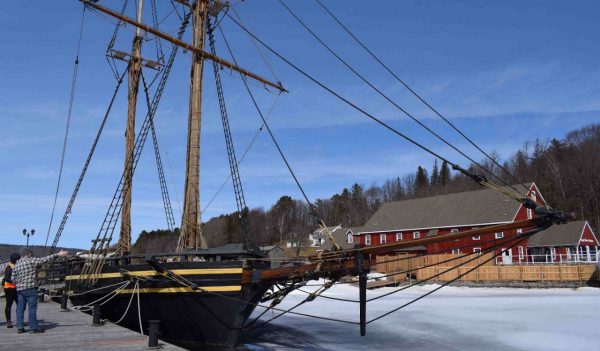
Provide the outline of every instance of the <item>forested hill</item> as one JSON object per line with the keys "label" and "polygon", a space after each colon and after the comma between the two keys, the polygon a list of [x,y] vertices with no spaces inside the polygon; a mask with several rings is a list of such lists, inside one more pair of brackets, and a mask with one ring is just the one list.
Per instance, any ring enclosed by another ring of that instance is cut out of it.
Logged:
{"label": "forested hill", "polygon": [[[600,225],[600,124],[593,124],[568,133],[562,140],[554,139],[545,141],[539,140],[525,143],[522,148],[506,160],[501,160],[495,152],[490,154],[496,163],[487,158],[479,163],[507,183],[514,184],[516,180],[501,169],[506,169],[520,182],[535,182],[551,207],[575,213],[577,219],[588,219],[597,233]],[[451,170],[447,164],[436,161],[432,166],[421,165],[412,173],[402,175],[378,185],[355,184],[326,199],[318,199],[314,203],[319,213],[328,225],[361,226],[385,202],[395,201],[479,189],[478,185],[466,177]],[[317,227],[305,202],[284,195],[268,210],[261,208],[249,210],[248,217],[252,236],[254,241],[260,244],[272,244],[288,238],[305,237]],[[236,213],[213,218],[204,224],[204,232],[210,247],[218,246],[231,242],[240,242],[240,228]],[[151,248],[155,251],[165,251],[174,248],[177,234],[160,231],[142,232],[135,247],[141,250]],[[486,174],[472,164],[470,169],[477,173]]]}

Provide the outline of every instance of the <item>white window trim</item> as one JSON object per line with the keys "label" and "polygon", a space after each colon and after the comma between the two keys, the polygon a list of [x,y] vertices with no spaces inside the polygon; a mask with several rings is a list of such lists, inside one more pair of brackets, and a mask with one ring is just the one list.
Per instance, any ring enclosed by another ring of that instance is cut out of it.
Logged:
{"label": "white window trim", "polygon": [[420,237],[420,231],[414,231],[413,234],[413,239],[419,239]]}
{"label": "white window trim", "polygon": [[348,233],[347,236],[347,242],[349,243],[353,243],[353,235],[350,233]]}
{"label": "white window trim", "polygon": [[455,249],[452,249],[452,253],[455,254],[459,254],[461,253],[459,248]]}
{"label": "white window trim", "polygon": [[455,228],[452,228],[450,231],[450,233],[454,234],[459,232],[459,229]]}
{"label": "white window trim", "polygon": [[479,236],[474,236],[473,235],[472,240],[476,241],[480,240],[480,236],[478,235]]}
{"label": "white window trim", "polygon": [[380,240],[380,244],[385,244],[387,241],[387,235],[385,234],[380,234],[379,237]]}
{"label": "white window trim", "polygon": [[518,230],[517,228],[517,233],[518,235],[523,234],[523,230],[524,229],[520,228]]}
{"label": "white window trim", "polygon": [[504,233],[502,232],[496,232],[495,235],[495,239],[500,239],[504,238]]}
{"label": "white window trim", "polygon": [[522,246],[518,246],[518,252],[519,258],[520,260],[524,259],[524,247]]}
{"label": "white window trim", "polygon": [[396,239],[397,243],[398,241],[402,241],[403,239],[403,233],[396,233]]}
{"label": "white window trim", "polygon": [[476,253],[481,253],[481,248],[479,247],[473,247],[473,252]]}
{"label": "white window trim", "polygon": [[532,219],[532,209],[529,209],[528,207],[527,212],[527,219]]}
{"label": "white window trim", "polygon": [[371,236],[370,234],[366,234],[365,237],[365,245],[371,245]]}

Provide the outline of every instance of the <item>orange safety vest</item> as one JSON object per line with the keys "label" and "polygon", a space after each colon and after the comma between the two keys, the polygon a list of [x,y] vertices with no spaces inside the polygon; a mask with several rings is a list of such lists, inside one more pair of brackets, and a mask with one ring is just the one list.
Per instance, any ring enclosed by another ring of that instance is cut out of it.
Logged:
{"label": "orange safety vest", "polygon": [[[6,282],[5,280],[4,284],[4,288],[6,289],[9,288],[16,289],[16,285],[12,283]],[[11,270],[14,269],[15,266],[16,265],[11,262],[9,262],[8,265],[9,266],[11,267]]]}

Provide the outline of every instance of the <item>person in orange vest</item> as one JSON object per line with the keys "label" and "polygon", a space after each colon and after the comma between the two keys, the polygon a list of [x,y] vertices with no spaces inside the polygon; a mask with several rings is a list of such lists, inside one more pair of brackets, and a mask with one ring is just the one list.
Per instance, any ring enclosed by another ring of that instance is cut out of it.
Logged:
{"label": "person in orange vest", "polygon": [[4,274],[3,285],[6,300],[5,311],[5,315],[7,324],[7,328],[14,328],[11,320],[11,309],[13,304],[17,298],[17,293],[16,286],[13,281],[12,274],[14,268],[17,262],[20,258],[20,255],[17,253],[12,253],[10,256],[10,260],[6,266]]}

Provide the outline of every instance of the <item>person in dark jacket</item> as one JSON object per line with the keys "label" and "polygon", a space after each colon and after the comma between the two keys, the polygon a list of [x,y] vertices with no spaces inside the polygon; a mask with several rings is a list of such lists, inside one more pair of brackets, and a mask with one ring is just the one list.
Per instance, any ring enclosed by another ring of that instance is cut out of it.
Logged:
{"label": "person in dark jacket", "polygon": [[3,285],[6,300],[5,311],[5,315],[7,324],[7,328],[14,328],[11,320],[11,309],[13,304],[17,298],[17,292],[15,283],[13,281],[13,270],[17,262],[20,258],[20,255],[17,253],[12,253],[10,256],[10,260],[6,266],[4,274]]}

